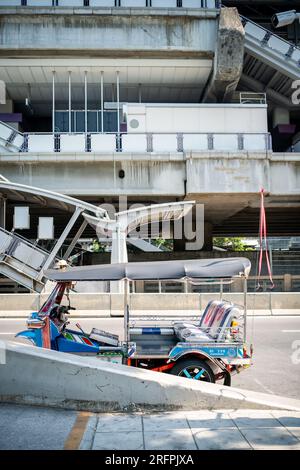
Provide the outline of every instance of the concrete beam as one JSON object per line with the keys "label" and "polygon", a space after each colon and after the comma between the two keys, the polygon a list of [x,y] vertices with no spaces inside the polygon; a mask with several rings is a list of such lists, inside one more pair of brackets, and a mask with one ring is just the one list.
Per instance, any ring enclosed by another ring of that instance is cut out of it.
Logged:
{"label": "concrete beam", "polygon": [[292,399],[212,384],[199,382],[166,374],[158,373],[117,364],[107,363],[95,358],[84,357],[8,342],[0,342],[0,400],[4,402],[21,403],[52,406],[73,409],[85,409],[102,412],[137,410],[161,410],[238,409],[242,408],[253,409],[276,409],[300,411],[300,401]]}
{"label": "concrete beam", "polygon": [[87,54],[89,50],[93,56],[126,57],[136,57],[137,50],[147,57],[152,56],[158,57],[162,55],[183,57],[199,56],[212,57],[214,53],[217,22],[217,10],[198,15],[172,15],[162,9],[161,14],[149,14],[149,8],[146,14],[133,9],[100,9],[98,14],[85,14],[86,10],[80,10],[79,14],[71,14],[70,10],[63,11],[52,9],[49,15],[49,9],[31,11],[27,9],[27,14],[4,14],[4,10],[0,10],[1,23],[0,28],[1,39],[0,54],[5,55],[10,54],[21,56],[25,54],[36,56],[46,56],[54,53],[55,56],[77,54],[79,50]]}
{"label": "concrete beam", "polygon": [[267,99],[288,109],[294,109],[295,107],[290,99],[282,95],[270,87],[269,85],[265,86],[264,84],[257,80],[242,73],[240,84],[249,88],[253,91],[261,93],[266,93]]}
{"label": "concrete beam", "polygon": [[237,8],[222,8],[220,14],[219,25],[216,50],[214,60],[214,68],[208,84],[204,92],[202,102],[229,102],[236,88],[241,76],[243,67],[245,33]]}

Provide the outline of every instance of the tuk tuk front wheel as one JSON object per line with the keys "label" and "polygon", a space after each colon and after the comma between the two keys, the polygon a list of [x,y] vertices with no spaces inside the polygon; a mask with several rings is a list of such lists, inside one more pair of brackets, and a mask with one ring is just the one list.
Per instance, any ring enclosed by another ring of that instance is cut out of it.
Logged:
{"label": "tuk tuk front wheel", "polygon": [[178,361],[171,370],[171,374],[195,380],[199,380],[199,381],[215,383],[215,376],[212,369],[206,362],[201,360],[197,358],[191,358],[183,359]]}

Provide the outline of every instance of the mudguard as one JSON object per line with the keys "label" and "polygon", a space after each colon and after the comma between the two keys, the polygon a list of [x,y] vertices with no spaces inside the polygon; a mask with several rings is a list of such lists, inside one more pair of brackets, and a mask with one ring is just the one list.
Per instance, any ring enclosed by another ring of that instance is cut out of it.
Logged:
{"label": "mudguard", "polygon": [[27,339],[31,342],[36,345],[36,332],[33,330],[25,330],[16,334],[15,337],[23,337]]}

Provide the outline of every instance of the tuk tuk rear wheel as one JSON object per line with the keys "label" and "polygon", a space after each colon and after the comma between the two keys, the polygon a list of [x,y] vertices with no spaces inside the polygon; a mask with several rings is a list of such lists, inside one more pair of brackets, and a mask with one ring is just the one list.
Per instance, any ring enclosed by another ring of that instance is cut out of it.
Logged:
{"label": "tuk tuk rear wheel", "polygon": [[213,371],[208,363],[195,357],[196,358],[192,357],[184,359],[178,361],[171,370],[171,374],[195,380],[206,382],[215,383],[215,376]]}

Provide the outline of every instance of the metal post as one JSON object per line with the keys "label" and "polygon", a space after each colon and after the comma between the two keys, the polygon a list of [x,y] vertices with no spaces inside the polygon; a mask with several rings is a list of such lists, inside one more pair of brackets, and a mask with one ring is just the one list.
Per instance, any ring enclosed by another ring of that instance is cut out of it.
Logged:
{"label": "metal post", "polygon": [[104,95],[104,73],[105,72],[101,71],[101,131],[103,134],[104,130]]}
{"label": "metal post", "polygon": [[54,134],[55,130],[55,71],[52,71],[52,131]]}
{"label": "metal post", "polygon": [[49,268],[53,261],[54,261],[57,254],[64,242],[71,229],[82,212],[84,210],[80,207],[77,207],[67,225],[57,241],[54,247],[50,253],[45,263],[42,268],[38,277],[37,280],[39,280],[43,277],[44,273],[45,270]]}
{"label": "metal post", "polygon": [[130,338],[129,331],[129,280],[125,278],[124,283],[124,341],[128,343],[129,343]]}
{"label": "metal post", "polygon": [[84,104],[85,122],[85,135],[87,132],[87,71],[85,71],[84,74]]}
{"label": "metal post", "polygon": [[69,71],[68,83],[68,87],[69,103],[69,130],[70,134],[72,132],[71,121],[71,105],[72,107],[71,100],[71,71]]}
{"label": "metal post", "polygon": [[223,298],[223,279],[221,279],[220,282],[220,300],[224,299]]}
{"label": "metal post", "polygon": [[63,257],[64,260],[67,260],[71,254],[78,240],[84,231],[88,223],[86,220],[84,220],[77,232],[68,248],[65,253]]}
{"label": "metal post", "polygon": [[119,75],[119,71],[117,71],[117,120],[118,138],[120,134],[120,84]]}
{"label": "metal post", "polygon": [[246,343],[247,337],[247,279],[245,276],[244,283],[244,343]]}

